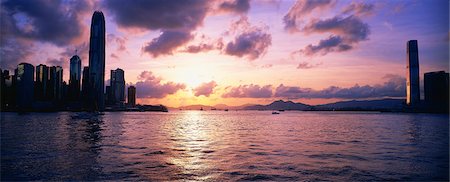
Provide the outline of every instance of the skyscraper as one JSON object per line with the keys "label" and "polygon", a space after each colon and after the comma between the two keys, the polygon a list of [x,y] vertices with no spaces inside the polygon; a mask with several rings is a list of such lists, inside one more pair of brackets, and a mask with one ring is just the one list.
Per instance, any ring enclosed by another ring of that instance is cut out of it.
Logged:
{"label": "skyscraper", "polygon": [[425,101],[428,107],[433,110],[440,109],[440,110],[448,112],[449,104],[449,73],[445,73],[444,71],[440,71],[438,72],[433,72],[425,73],[424,76],[424,83]]}
{"label": "skyscraper", "polygon": [[128,105],[131,106],[135,106],[136,104],[136,88],[133,86],[129,86],[128,89]]}
{"label": "skyscraper", "polygon": [[47,91],[48,87],[49,71],[48,67],[45,65],[41,64],[36,67],[36,88],[35,93],[36,91],[35,99],[38,100],[42,101],[47,99],[48,94]]}
{"label": "skyscraper", "polygon": [[73,100],[71,101],[78,100],[78,99],[80,95],[80,91],[81,75],[81,60],[79,56],[78,55],[74,55],[70,60],[70,74],[69,83],[68,94],[69,100]]}
{"label": "skyscraper", "polygon": [[406,101],[407,105],[413,106],[418,104],[420,101],[419,75],[419,64],[418,45],[417,40],[411,40],[407,42],[407,61],[406,90],[407,88],[406,93],[407,98]]}
{"label": "skyscraper", "polygon": [[113,104],[122,103],[125,101],[125,87],[124,72],[122,69],[118,68],[115,70],[111,70],[110,81],[112,100],[112,102]]}
{"label": "skyscraper", "polygon": [[63,71],[62,67],[58,66],[53,66],[51,67],[50,68],[50,74],[49,85],[50,89],[48,90],[50,93],[50,98],[54,101],[58,102],[62,100],[63,78]]}
{"label": "skyscraper", "polygon": [[104,111],[104,87],[105,65],[105,19],[103,13],[100,11],[95,11],[92,17],[90,36],[89,62],[89,84],[90,88],[89,97],[91,101],[91,109],[95,110]]}
{"label": "skyscraper", "polygon": [[24,111],[29,110],[32,108],[32,104],[34,99],[34,66],[30,64],[26,63],[20,63],[17,67],[16,81],[17,87],[17,96],[16,94],[17,105],[18,109]]}

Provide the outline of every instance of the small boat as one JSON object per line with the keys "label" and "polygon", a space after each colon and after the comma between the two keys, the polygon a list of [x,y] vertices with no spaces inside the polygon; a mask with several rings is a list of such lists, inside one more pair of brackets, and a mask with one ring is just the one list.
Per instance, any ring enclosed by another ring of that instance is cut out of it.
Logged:
{"label": "small boat", "polygon": [[202,108],[201,106],[200,111],[203,111],[203,107]]}
{"label": "small boat", "polygon": [[284,112],[286,110],[282,109],[277,111],[281,112]]}
{"label": "small boat", "polygon": [[272,112],[272,114],[281,114],[278,112],[274,112],[276,111]]}
{"label": "small boat", "polygon": [[226,111],[230,111],[227,109],[223,110]]}

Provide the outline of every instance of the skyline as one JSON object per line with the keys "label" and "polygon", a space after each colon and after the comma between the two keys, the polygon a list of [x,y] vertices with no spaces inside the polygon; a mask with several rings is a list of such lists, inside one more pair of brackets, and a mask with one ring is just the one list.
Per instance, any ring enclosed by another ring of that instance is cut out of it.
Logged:
{"label": "skyline", "polygon": [[[159,10],[157,5],[145,1],[158,11],[164,20],[149,20],[137,22],[150,14],[132,14],[137,21],[124,21],[133,16],[127,14],[127,8],[140,7],[144,9],[144,5],[129,4],[120,8],[115,1],[80,4],[84,1],[65,3],[71,7],[105,8],[107,42],[106,47],[106,70],[124,69],[127,86],[136,85],[137,103],[146,104],[162,104],[172,107],[194,104],[213,105],[217,104],[240,105],[247,103],[258,104],[265,104],[278,99],[288,99],[309,104],[329,103],[333,101],[405,96],[405,41],[418,38],[420,63],[420,84],[423,89],[423,73],[443,70],[448,72],[448,2],[442,1],[422,2],[396,1],[401,8],[389,18],[379,19],[389,9],[392,2],[364,1],[356,1],[352,3],[329,1],[305,1],[298,3],[283,1],[276,3],[265,1],[250,1],[240,0],[235,2],[211,3],[196,1],[189,3],[185,9],[178,3],[166,5],[169,9],[179,10],[181,15],[174,15],[165,9]],[[87,50],[89,31],[90,22],[86,23],[86,16],[91,15],[88,10],[70,11],[81,28],[82,34],[68,38],[45,36],[39,21],[39,13],[33,14],[20,3],[34,3],[38,1],[4,1],[1,10],[12,8],[19,13],[10,16],[2,14],[2,36],[1,45],[2,68],[8,68],[9,64],[17,64],[9,58],[16,56],[9,52],[7,46],[12,41],[20,42],[14,46],[32,45],[19,54],[31,53],[30,57],[47,58],[47,62],[37,62],[33,59],[21,61],[35,65],[57,63],[67,70],[70,56],[78,49],[82,62],[82,66],[86,66],[88,62]],[[202,10],[206,7],[217,7],[220,11],[215,12]],[[14,28],[19,28],[19,33],[7,32]],[[436,8],[429,14],[424,14],[428,8]],[[68,82],[68,71],[65,71],[64,80]],[[325,15],[320,19],[315,19],[313,15]],[[298,19],[298,15],[306,15],[304,19]],[[180,16],[188,14],[191,19]],[[44,3],[43,7],[54,6]],[[417,23],[407,23],[415,19]],[[106,71],[105,77],[111,77]],[[227,26],[222,30],[215,30]]]}

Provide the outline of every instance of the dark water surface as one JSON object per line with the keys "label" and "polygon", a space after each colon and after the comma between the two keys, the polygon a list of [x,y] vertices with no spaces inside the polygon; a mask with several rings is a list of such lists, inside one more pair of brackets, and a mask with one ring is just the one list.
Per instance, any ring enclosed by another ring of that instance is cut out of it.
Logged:
{"label": "dark water surface", "polygon": [[72,113],[33,113],[25,115],[19,115],[15,113],[1,113],[1,180],[179,180],[183,179],[215,181],[232,180],[273,180],[277,181],[310,180],[355,181],[380,180],[449,180],[449,115],[381,113],[317,112],[284,112],[279,115],[273,115],[268,111],[174,111],[167,113],[108,113],[95,119],[71,119]]}

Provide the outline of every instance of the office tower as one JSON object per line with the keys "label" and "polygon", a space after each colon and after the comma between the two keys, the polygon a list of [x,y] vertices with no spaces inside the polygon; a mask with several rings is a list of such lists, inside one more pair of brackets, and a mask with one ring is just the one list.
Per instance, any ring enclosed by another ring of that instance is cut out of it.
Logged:
{"label": "office tower", "polygon": [[115,103],[112,102],[113,98],[112,92],[111,90],[111,86],[106,86],[105,101],[105,102],[107,105],[111,105]]}
{"label": "office tower", "polygon": [[425,101],[428,106],[432,108],[440,108],[445,109],[448,113],[449,101],[449,73],[445,73],[444,71],[440,71],[438,72],[433,72],[425,73],[424,76],[424,83]]}
{"label": "office tower", "polygon": [[131,106],[135,106],[136,104],[136,88],[133,86],[129,86],[128,89],[128,105]]}
{"label": "office tower", "polygon": [[419,64],[418,45],[417,40],[411,40],[407,42],[407,65],[406,86],[407,92],[406,97],[407,95],[406,104],[412,106],[417,105],[420,101],[419,75]]}
{"label": "office tower", "polygon": [[62,100],[63,84],[63,71],[62,67],[58,66],[53,66],[51,67],[50,68],[50,74],[49,85],[50,89],[48,90],[50,93],[50,99],[51,99],[58,102]]}
{"label": "office tower", "polygon": [[95,11],[92,17],[91,27],[90,34],[89,62],[89,80],[90,90],[89,95],[91,102],[91,109],[100,111],[104,111],[104,87],[105,65],[105,21],[103,13],[100,11]]}
{"label": "office tower", "polygon": [[85,99],[88,97],[89,85],[89,67],[85,66],[84,68],[83,66],[83,73],[82,82],[82,86],[81,90],[82,88],[81,96],[84,100]]}
{"label": "office tower", "polygon": [[46,99],[48,95],[47,91],[48,87],[49,71],[48,67],[45,65],[41,64],[36,67],[36,88],[35,93],[36,91],[35,98],[37,100],[42,101],[46,100]]}
{"label": "office tower", "polygon": [[[0,111],[4,111],[6,108],[6,87],[7,89],[6,84],[6,75],[5,73],[7,72],[3,72],[0,68]],[[6,69],[5,71],[7,71]],[[9,76],[9,73],[8,74]]]}
{"label": "office tower", "polygon": [[111,101],[113,104],[122,103],[125,101],[125,88],[124,71],[121,69],[117,68],[116,70],[111,70],[110,80],[111,92]]}
{"label": "office tower", "polygon": [[70,60],[70,72],[68,94],[68,99],[72,101],[76,101],[79,99],[80,95],[81,74],[81,60],[79,56],[78,55],[74,55]]}
{"label": "office tower", "polygon": [[31,109],[32,107],[33,102],[34,98],[34,66],[30,64],[26,63],[20,63],[17,67],[16,81],[17,93],[17,99],[16,97],[17,103],[17,108],[22,111],[26,111]]}

